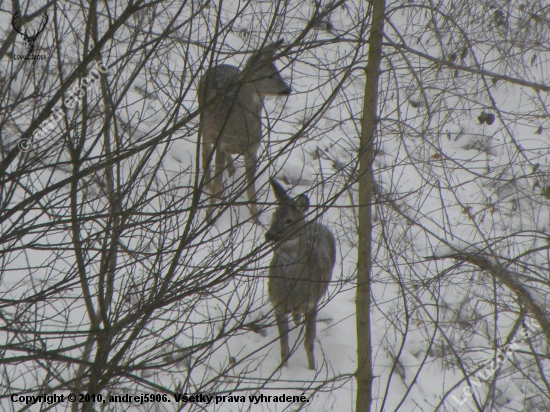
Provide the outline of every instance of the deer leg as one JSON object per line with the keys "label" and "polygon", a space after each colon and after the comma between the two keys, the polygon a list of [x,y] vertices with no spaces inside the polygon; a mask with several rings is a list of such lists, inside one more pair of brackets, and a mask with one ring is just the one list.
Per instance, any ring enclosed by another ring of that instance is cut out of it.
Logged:
{"label": "deer leg", "polygon": [[294,324],[297,326],[301,323],[301,314],[299,310],[295,310],[292,312],[292,316]]}
{"label": "deer leg", "polygon": [[309,369],[315,370],[314,347],[314,343],[316,335],[316,321],[317,315],[316,308],[315,307],[313,311],[306,312],[305,319],[305,349],[307,354]]}
{"label": "deer leg", "polygon": [[212,194],[216,197],[221,199],[223,192],[223,174],[226,162],[226,153],[219,147],[217,147],[215,155],[215,173],[213,178],[212,187]]}
{"label": "deer leg", "polygon": [[255,179],[256,179],[255,172],[256,167],[257,159],[255,151],[245,154],[246,180],[247,178],[247,193],[250,204],[249,206],[253,219],[255,223],[259,223],[258,217],[259,215],[256,204],[256,200]]}
{"label": "deer leg", "polygon": [[231,177],[235,174],[236,170],[235,163],[234,165],[234,160],[231,155],[227,155],[227,162],[226,169]]}
{"label": "deer leg", "polygon": [[202,163],[203,171],[205,178],[205,184],[207,189],[211,190],[212,181],[211,180],[211,165],[210,158],[212,151],[212,144],[203,142],[202,143]]}
{"label": "deer leg", "polygon": [[212,181],[212,185],[210,201],[210,205],[207,212],[207,220],[211,221],[213,215],[214,207],[214,199],[221,199],[223,195],[223,173],[226,161],[226,155],[224,151],[217,147],[215,151],[215,167],[214,176]]}
{"label": "deer leg", "polygon": [[279,337],[281,349],[281,366],[287,366],[287,361],[289,356],[290,348],[289,350],[288,334],[289,332],[287,315],[281,311],[276,309],[275,311],[276,321],[279,333]]}

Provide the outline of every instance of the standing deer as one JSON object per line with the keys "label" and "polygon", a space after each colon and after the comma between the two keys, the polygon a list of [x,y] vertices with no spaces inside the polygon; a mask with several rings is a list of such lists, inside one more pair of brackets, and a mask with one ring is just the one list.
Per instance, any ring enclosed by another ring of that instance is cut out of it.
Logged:
{"label": "standing deer", "polygon": [[19,12],[20,11],[16,11],[12,18],[12,26],[17,33],[21,34],[21,35],[26,43],[27,55],[30,55],[34,49],[35,42],[48,23],[48,17],[47,12],[43,15],[40,26],[38,30],[34,31],[32,35],[27,35],[27,30],[21,31],[22,26],[17,23],[20,17]]}
{"label": "standing deer", "polygon": [[[284,42],[281,40],[253,54],[242,71],[235,66],[224,64],[209,68],[200,79],[198,86],[198,98],[200,114],[199,132],[202,137],[202,160],[206,181],[212,195],[207,216],[209,220],[212,215],[214,198],[221,198],[223,191],[223,172],[226,166],[231,175],[236,171],[230,155],[243,155],[246,169],[247,192],[253,217],[257,223],[258,213],[255,202],[255,171],[257,160],[257,153],[262,136],[261,114],[265,97],[271,95],[277,96],[290,94],[291,87],[283,80],[273,62],[275,50]],[[210,160],[212,156],[213,145],[215,152],[215,169],[213,181],[211,179]]]}
{"label": "standing deer", "polygon": [[334,235],[326,226],[317,222],[309,222],[305,220],[305,213],[309,207],[309,198],[303,194],[292,199],[278,182],[271,177],[270,181],[279,204],[273,215],[272,223],[265,236],[266,240],[275,242],[274,255],[269,268],[268,285],[269,296],[274,309],[281,342],[281,364],[286,367],[289,354],[288,334],[289,330],[287,315],[292,314],[295,325],[300,323],[302,313],[305,318],[305,348],[308,359],[309,369],[315,369],[314,350],[314,342],[316,335],[317,304],[325,293],[332,276],[336,252]]}

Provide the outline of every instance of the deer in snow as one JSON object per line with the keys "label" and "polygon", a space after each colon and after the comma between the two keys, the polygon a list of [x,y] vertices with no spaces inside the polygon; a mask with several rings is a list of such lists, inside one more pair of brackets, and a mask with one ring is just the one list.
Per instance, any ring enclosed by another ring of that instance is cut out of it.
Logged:
{"label": "deer in snow", "polygon": [[38,30],[34,31],[32,35],[27,34],[27,30],[21,31],[22,27],[21,25],[17,23],[20,18],[19,10],[15,12],[12,18],[12,26],[17,33],[21,34],[21,35],[26,43],[27,55],[30,55],[34,49],[35,42],[39,36],[45,28],[47,24],[49,19],[47,13],[44,13],[40,26]]}
{"label": "deer in snow", "polygon": [[[248,197],[253,218],[258,223],[258,213],[256,205],[255,174],[257,155],[262,136],[261,114],[263,106],[263,101],[266,96],[283,96],[291,94],[291,88],[281,76],[273,62],[275,51],[284,42],[280,40],[254,53],[247,61],[242,71],[233,65],[223,64],[211,67],[203,74],[198,83],[198,99],[200,114],[199,131],[202,141],[202,161],[206,182],[211,194],[210,204],[207,214],[209,220],[212,216],[214,199],[223,197],[223,173],[226,168],[231,175],[235,170],[231,155],[243,155],[245,165]],[[214,177],[211,179],[211,158],[215,155]]]}
{"label": "deer in snow", "polygon": [[269,229],[265,235],[266,240],[275,243],[274,254],[269,267],[268,280],[269,297],[274,309],[281,347],[281,364],[286,367],[289,356],[288,327],[288,314],[292,314],[295,325],[300,324],[302,314],[305,319],[305,349],[307,354],[309,369],[315,369],[314,348],[318,303],[326,292],[332,277],[336,254],[335,238],[329,228],[318,222],[305,220],[305,214],[309,207],[309,199],[304,193],[292,199],[283,187],[272,177],[270,181],[278,203]]}

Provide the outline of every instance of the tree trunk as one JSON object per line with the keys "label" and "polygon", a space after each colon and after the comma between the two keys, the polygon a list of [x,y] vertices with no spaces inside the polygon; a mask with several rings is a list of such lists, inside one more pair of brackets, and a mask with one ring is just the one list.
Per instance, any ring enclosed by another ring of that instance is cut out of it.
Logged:
{"label": "tree trunk", "polygon": [[370,284],[372,264],[372,215],[373,181],[372,167],[374,155],[374,149],[373,145],[377,122],[378,81],[381,62],[385,0],[373,0],[372,5],[372,22],[369,40],[368,62],[365,70],[366,78],[359,150],[359,212],[358,235],[359,240],[358,253],[357,292],[356,300],[357,354],[358,365],[356,373],[357,387],[356,412],[370,412],[372,400],[372,357],[370,319]]}

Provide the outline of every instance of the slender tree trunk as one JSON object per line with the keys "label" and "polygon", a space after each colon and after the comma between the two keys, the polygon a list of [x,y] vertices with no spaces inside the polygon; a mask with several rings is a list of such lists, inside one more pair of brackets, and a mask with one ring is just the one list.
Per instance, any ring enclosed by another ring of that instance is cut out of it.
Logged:
{"label": "slender tree trunk", "polygon": [[370,316],[370,306],[371,290],[370,286],[372,263],[372,220],[373,176],[372,167],[374,155],[374,149],[373,145],[377,122],[378,83],[382,52],[383,29],[385,6],[385,0],[372,0],[372,22],[369,40],[368,62],[365,70],[366,74],[366,80],[363,107],[363,116],[361,122],[361,131],[359,151],[359,214],[358,235],[359,239],[358,254],[357,292],[356,300],[357,354],[358,365],[356,373],[357,389],[356,412],[366,412],[371,410],[372,396],[372,358]]}

